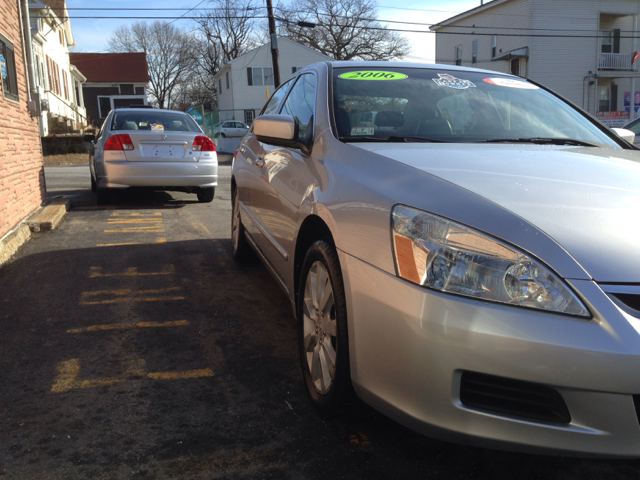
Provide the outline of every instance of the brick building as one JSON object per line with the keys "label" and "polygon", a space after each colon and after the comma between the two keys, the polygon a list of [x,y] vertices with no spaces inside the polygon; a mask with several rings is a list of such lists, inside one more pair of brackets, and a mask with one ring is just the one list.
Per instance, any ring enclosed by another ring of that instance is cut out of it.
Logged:
{"label": "brick building", "polygon": [[0,241],[46,199],[43,162],[37,117],[32,116],[29,111],[29,105],[33,109],[33,103],[29,104],[31,88],[33,84],[29,77],[25,62],[29,62],[31,52],[24,48],[23,41],[25,36],[21,30],[21,25],[28,25],[27,0],[0,0],[0,76],[1,80],[0,105]]}

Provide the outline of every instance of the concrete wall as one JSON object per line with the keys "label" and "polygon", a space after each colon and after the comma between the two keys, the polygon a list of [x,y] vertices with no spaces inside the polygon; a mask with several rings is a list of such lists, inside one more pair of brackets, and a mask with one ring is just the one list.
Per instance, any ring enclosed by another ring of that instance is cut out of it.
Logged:
{"label": "concrete wall", "polygon": [[12,0],[0,0],[0,32],[13,43],[14,47],[19,101],[8,100],[0,93],[0,238],[19,224],[23,219],[43,202],[45,198],[44,172],[37,118],[30,118],[27,108],[27,90],[23,52],[22,37],[20,33],[19,15],[16,2]]}

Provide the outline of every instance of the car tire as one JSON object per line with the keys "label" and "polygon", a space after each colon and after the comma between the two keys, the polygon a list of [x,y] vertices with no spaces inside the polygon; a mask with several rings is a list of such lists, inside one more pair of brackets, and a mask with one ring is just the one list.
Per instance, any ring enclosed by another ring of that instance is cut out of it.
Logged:
{"label": "car tire", "polygon": [[108,204],[111,200],[111,193],[110,189],[97,187],[96,189],[97,203],[99,205],[104,205]]}
{"label": "car tire", "polygon": [[197,194],[198,201],[202,203],[209,203],[213,201],[215,193],[215,187],[204,187],[206,188],[202,188],[198,189]]}
{"label": "car tire", "polygon": [[94,175],[90,175],[91,179],[91,191],[95,193],[97,189],[97,185],[95,180],[93,176]]}
{"label": "car tire", "polygon": [[342,276],[337,253],[334,247],[324,240],[319,240],[314,243],[306,253],[301,272],[299,291],[297,302],[298,339],[301,367],[307,391],[313,405],[324,414],[333,414],[352,406],[353,392],[350,375],[346,302]]}
{"label": "car tire", "polygon": [[245,230],[240,215],[238,194],[236,190],[233,192],[232,211],[231,233],[232,249],[233,259],[240,263],[244,263],[255,259],[255,255],[245,236]]}
{"label": "car tire", "polygon": [[223,133],[221,133],[220,136],[222,138],[226,138],[226,135]]}

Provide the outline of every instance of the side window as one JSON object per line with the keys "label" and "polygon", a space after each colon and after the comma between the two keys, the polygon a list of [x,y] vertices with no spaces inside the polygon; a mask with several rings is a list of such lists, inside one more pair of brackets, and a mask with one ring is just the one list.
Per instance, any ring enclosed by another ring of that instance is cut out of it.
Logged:
{"label": "side window", "polygon": [[0,35],[0,68],[3,73],[0,77],[2,85],[2,89],[4,97],[13,100],[18,100],[18,91],[16,70],[13,44],[7,40],[4,36]]}
{"label": "side window", "polygon": [[315,111],[316,81],[315,76],[311,74],[305,74],[300,77],[290,92],[284,105],[281,112],[283,114],[291,115],[295,120],[298,126],[299,136],[301,137],[305,135],[309,122]]}
{"label": "side window", "polygon": [[280,86],[273,94],[269,100],[263,111],[260,115],[269,114],[275,114],[279,112],[279,107],[282,102],[291,83],[289,81]]}

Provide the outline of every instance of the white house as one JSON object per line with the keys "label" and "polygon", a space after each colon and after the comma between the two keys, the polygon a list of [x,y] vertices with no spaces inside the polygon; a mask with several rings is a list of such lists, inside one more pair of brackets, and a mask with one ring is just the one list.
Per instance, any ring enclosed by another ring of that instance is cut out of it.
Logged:
{"label": "white house", "polygon": [[36,87],[38,91],[37,99],[40,103],[42,112],[39,120],[41,137],[51,134],[66,133],[81,130],[86,124],[86,112],[82,95],[82,83],[87,79],[69,62],[69,47],[75,46],[67,11],[65,0],[28,0],[31,26],[33,62]]}
{"label": "white house", "polygon": [[[267,43],[248,52],[228,62],[216,75],[214,79],[218,87],[218,107],[221,120],[238,120],[250,124],[274,89],[271,43]],[[286,81],[296,70],[315,62],[333,59],[312,49],[284,37],[278,37],[279,65],[281,82]]]}
{"label": "white house", "polygon": [[448,19],[430,28],[436,32],[436,62],[478,67],[519,75],[540,82],[612,126],[620,126],[629,120],[631,92],[635,92],[635,111],[640,107],[640,85],[638,67],[640,60],[634,63],[634,54],[640,47],[636,39],[640,2],[636,0],[495,0]]}

